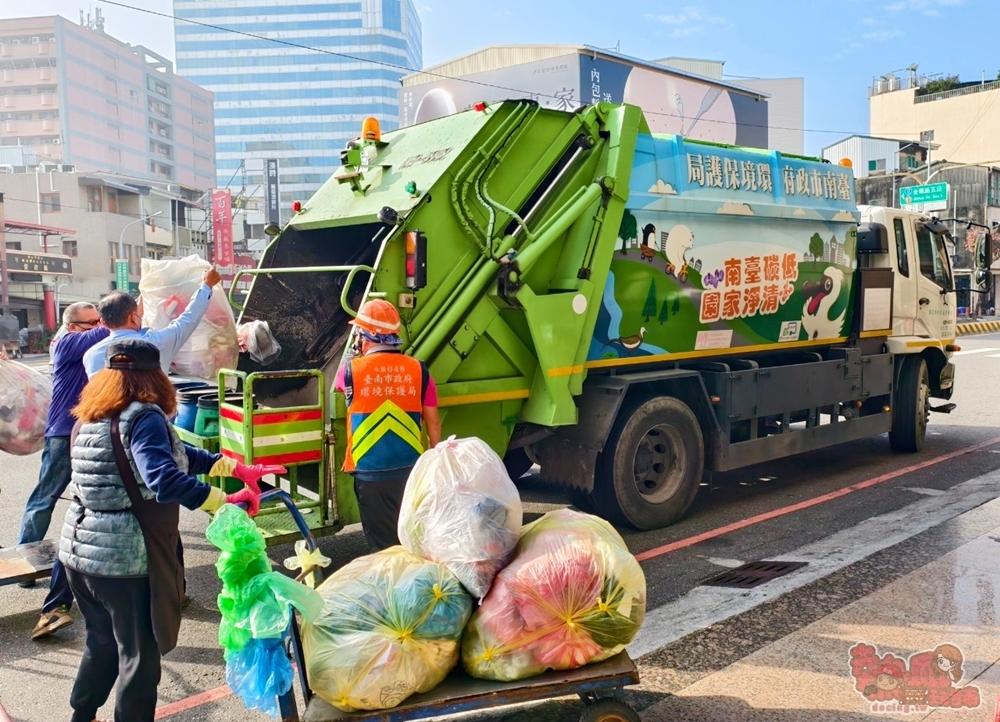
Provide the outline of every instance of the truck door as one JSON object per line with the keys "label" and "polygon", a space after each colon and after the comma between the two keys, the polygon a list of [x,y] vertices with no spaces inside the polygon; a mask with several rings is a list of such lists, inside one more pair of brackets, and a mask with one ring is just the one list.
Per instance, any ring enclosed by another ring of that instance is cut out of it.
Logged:
{"label": "truck door", "polygon": [[917,290],[915,273],[910,260],[912,256],[910,251],[912,232],[908,218],[896,217],[892,219],[893,251],[895,258],[895,276],[893,302],[893,334],[899,336],[914,335],[914,324],[917,313]]}
{"label": "truck door", "polygon": [[955,332],[954,324],[956,312],[952,272],[944,234],[934,232],[924,222],[914,222],[915,240],[917,255],[917,311],[914,334],[939,339],[953,339]]}

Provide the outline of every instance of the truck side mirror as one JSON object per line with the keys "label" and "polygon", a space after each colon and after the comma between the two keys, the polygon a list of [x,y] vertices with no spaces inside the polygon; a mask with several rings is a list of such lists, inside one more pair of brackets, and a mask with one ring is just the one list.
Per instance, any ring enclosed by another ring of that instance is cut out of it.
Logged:
{"label": "truck side mirror", "polygon": [[977,243],[976,256],[976,267],[981,271],[989,272],[992,262],[993,255],[992,244],[992,236],[990,232],[986,231]]}
{"label": "truck side mirror", "polygon": [[860,254],[875,254],[888,253],[889,247],[887,230],[884,225],[877,223],[866,223],[860,225],[857,230],[857,252]]}
{"label": "truck side mirror", "polygon": [[975,272],[975,279],[978,289],[989,290],[992,282],[992,274],[987,270],[980,269]]}

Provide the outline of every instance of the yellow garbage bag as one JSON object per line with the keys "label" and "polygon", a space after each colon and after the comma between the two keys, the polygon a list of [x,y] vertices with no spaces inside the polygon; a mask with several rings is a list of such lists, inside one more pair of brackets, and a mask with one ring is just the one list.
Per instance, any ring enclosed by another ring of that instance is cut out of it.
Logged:
{"label": "yellow garbage bag", "polygon": [[471,614],[472,600],[454,575],[440,564],[426,561],[397,546],[352,561],[321,584],[316,591],[323,599],[322,612],[315,618],[304,619],[302,635],[309,684],[317,695],[342,711],[391,709],[413,694],[432,690],[458,663],[461,634]]}

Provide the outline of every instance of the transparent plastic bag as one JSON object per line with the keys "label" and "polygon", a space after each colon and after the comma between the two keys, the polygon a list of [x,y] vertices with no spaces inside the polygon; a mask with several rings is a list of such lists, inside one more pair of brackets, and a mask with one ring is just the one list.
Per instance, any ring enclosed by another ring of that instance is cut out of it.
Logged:
{"label": "transparent plastic bag", "polygon": [[327,579],[314,592],[301,585],[295,595],[316,594],[324,600],[320,615],[303,614],[302,637],[309,683],[316,694],[342,711],[390,709],[416,693],[426,692],[438,685],[458,662],[460,637],[472,611],[472,600],[455,577],[441,565],[418,558],[401,547],[394,547],[355,560]]}
{"label": "transparent plastic bag", "polygon": [[29,367],[17,362],[0,360],[0,450],[15,455],[29,455],[43,449],[48,412],[52,396],[52,385],[50,379]]}
{"label": "transparent plastic bag", "polygon": [[522,506],[518,490],[509,477],[501,459],[486,443],[477,438],[459,439],[452,437],[422,454],[411,472],[402,501],[397,533],[402,545],[420,557],[441,563],[454,573],[470,593],[477,599],[484,598],[497,573],[506,564],[518,541],[522,522]]}
{"label": "transparent plastic bag", "polygon": [[524,528],[512,562],[498,574],[490,591],[468,624],[462,644],[462,659],[465,670],[475,678],[512,682],[534,676],[548,669],[567,670],[607,659],[624,650],[639,630],[645,614],[646,588],[643,572],[617,532],[603,519],[567,509],[550,512]]}
{"label": "transparent plastic bag", "polygon": [[[219,285],[212,289],[211,301],[202,320],[174,359],[170,369],[181,375],[212,380],[217,378],[219,370],[236,368],[239,350],[234,316],[225,293]],[[182,314],[201,285],[204,272],[212,265],[196,255],[174,260],[161,260],[143,259],[139,287],[143,302],[143,324],[158,331]]]}
{"label": "transparent plastic bag", "polygon": [[240,350],[249,353],[250,357],[262,366],[266,366],[272,363],[280,356],[282,348],[271,332],[266,321],[256,320],[239,325],[237,335],[239,342]]}

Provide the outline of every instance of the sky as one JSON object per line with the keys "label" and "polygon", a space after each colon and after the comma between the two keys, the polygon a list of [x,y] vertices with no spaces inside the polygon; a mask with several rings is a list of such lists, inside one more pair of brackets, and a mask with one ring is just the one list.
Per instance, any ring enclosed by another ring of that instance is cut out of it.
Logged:
{"label": "sky", "polygon": [[[998,79],[1000,63],[986,29],[1000,26],[1000,4],[994,0],[713,0],[706,2],[666,2],[662,0],[618,0],[612,3],[589,0],[417,0],[423,27],[425,67],[494,44],[581,44],[613,49],[634,57],[649,59],[676,56],[724,60],[726,76],[737,82],[739,77],[805,77],[805,152],[818,155],[821,148],[851,134],[868,132],[868,89],[875,78],[893,70],[905,76],[905,68],[916,62],[922,75],[958,75],[963,80]],[[102,8],[108,33],[123,41],[142,45],[173,59],[173,29],[171,20],[93,0],[32,0],[32,15],[61,14],[78,22],[80,9]],[[170,15],[171,0],[120,0],[125,4]],[[3,16],[9,16],[14,0],[3,0]]]}

